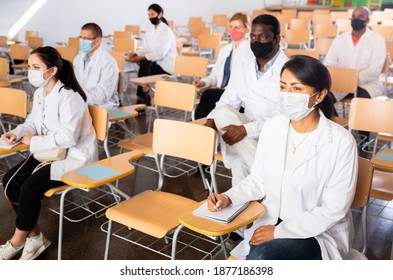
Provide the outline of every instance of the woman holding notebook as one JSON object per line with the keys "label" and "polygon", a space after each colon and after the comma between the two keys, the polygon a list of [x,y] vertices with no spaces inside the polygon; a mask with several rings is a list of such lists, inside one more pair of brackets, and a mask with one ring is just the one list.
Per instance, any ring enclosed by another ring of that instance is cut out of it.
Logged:
{"label": "woman holding notebook", "polygon": [[209,210],[217,211],[231,204],[239,205],[252,200],[261,200],[266,209],[266,214],[253,223],[252,227],[245,230],[244,240],[230,253],[239,259],[301,260],[326,259],[347,259],[351,248],[353,224],[350,207],[355,193],[357,173],[357,145],[351,134],[344,128],[332,121],[333,113],[333,104],[327,95],[331,84],[329,72],[325,66],[316,59],[306,56],[295,56],[282,67],[280,85],[281,115],[268,120],[263,127],[260,137],[265,140],[259,142],[254,165],[251,170],[251,174],[239,184],[223,194],[216,194],[217,202],[214,204],[209,196]]}

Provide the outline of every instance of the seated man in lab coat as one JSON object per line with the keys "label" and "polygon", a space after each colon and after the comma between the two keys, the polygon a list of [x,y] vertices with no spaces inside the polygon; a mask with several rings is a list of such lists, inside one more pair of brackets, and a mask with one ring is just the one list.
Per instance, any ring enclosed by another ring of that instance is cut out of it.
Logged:
{"label": "seated man in lab coat", "polygon": [[[357,97],[372,98],[382,95],[382,88],[379,79],[386,57],[386,47],[384,39],[367,28],[369,20],[370,10],[365,7],[358,7],[353,11],[351,25],[353,30],[343,33],[335,38],[325,58],[324,63],[326,66],[357,69],[359,74],[358,82]],[[339,101],[347,96],[348,93],[333,92],[335,99]]]}
{"label": "seated man in lab coat", "polygon": [[[207,117],[205,125],[218,129],[221,133],[220,145],[224,163],[227,168],[231,168],[232,176],[232,186],[236,185],[247,176],[254,161],[258,138],[265,121],[279,113],[280,72],[283,65],[288,59],[280,48],[280,24],[274,16],[264,14],[253,19],[250,39],[252,54],[238,63],[233,69],[229,83],[220,99],[216,104],[215,108]],[[244,113],[238,113],[241,105],[244,109]]]}
{"label": "seated man in lab coat", "polygon": [[114,108],[119,106],[119,98],[117,90],[119,74],[119,70],[115,59],[106,51],[101,47],[102,33],[101,27],[94,23],[87,23],[82,28],[80,32],[80,47],[81,51],[75,58],[73,62],[76,76],[80,85],[81,85],[87,96],[87,102],[88,104],[100,106],[109,109]]}

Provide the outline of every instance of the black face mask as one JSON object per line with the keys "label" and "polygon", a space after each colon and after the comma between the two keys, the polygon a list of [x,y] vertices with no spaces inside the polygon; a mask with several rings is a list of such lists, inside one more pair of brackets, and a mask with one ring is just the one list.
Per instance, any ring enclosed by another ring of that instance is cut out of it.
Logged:
{"label": "black face mask", "polygon": [[265,57],[272,52],[274,48],[273,43],[274,40],[272,40],[272,41],[264,43],[258,42],[258,41],[251,44],[251,49],[254,54],[256,58],[263,58]]}
{"label": "black face mask", "polygon": [[153,18],[149,18],[150,22],[154,25],[157,25],[160,21],[161,20],[157,17],[159,16]]}
{"label": "black face mask", "polygon": [[364,21],[358,18],[353,18],[351,22],[351,27],[352,25],[353,30],[357,31],[363,29],[365,26],[365,22],[368,20],[364,20]]}

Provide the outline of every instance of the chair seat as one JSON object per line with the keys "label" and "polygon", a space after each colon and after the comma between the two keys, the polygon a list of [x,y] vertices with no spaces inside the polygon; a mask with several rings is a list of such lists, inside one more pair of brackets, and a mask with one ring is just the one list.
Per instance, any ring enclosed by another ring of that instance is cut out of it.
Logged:
{"label": "chair seat", "polygon": [[118,146],[125,149],[130,150],[139,150],[143,152],[145,154],[154,154],[153,147],[152,149],[153,139],[153,133],[149,133],[140,135],[134,137],[121,140],[118,142]]}
{"label": "chair seat", "polygon": [[124,225],[158,238],[162,238],[170,231],[179,225],[178,216],[183,213],[185,208],[193,207],[198,203],[193,200],[171,193],[156,191],[148,191],[134,197],[115,206],[110,208],[105,212],[108,219],[112,220]]}
{"label": "chair seat", "polygon": [[261,204],[255,201],[251,202],[249,206],[230,223],[223,223],[215,221],[192,214],[193,211],[206,201],[203,201],[195,205],[192,205],[185,209],[184,210],[179,217],[179,222],[186,227],[196,232],[209,236],[221,236],[227,234],[245,226],[251,223],[260,217],[265,213],[265,207]]}
{"label": "chair seat", "polygon": [[383,141],[389,142],[393,142],[393,135],[380,133],[377,136],[378,140]]}
{"label": "chair seat", "polygon": [[381,171],[376,169],[374,171],[370,196],[378,199],[385,200],[393,200],[393,173]]}

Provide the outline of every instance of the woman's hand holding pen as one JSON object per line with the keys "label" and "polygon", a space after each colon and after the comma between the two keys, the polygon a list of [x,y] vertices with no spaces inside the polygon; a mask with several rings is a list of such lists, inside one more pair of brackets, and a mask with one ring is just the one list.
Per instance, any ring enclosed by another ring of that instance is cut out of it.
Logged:
{"label": "woman's hand holding pen", "polygon": [[6,133],[1,136],[1,137],[5,142],[6,143],[11,145],[12,144],[16,142],[17,140],[17,138],[15,134],[11,133]]}
{"label": "woman's hand holding pen", "polygon": [[227,207],[228,206],[232,203],[232,202],[228,196],[227,195],[219,194],[214,194],[216,201],[216,203],[214,203],[212,198],[209,194],[208,201],[208,209],[211,211],[215,212]]}

